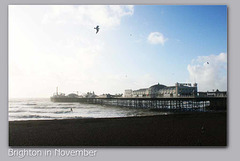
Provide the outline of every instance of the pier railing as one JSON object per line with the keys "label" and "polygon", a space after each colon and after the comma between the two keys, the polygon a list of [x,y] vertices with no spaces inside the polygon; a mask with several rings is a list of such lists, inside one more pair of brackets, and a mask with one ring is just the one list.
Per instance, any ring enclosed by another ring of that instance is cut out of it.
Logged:
{"label": "pier railing", "polygon": [[63,97],[59,98],[55,97],[51,97],[51,101],[56,102],[77,102],[91,104],[107,105],[114,106],[126,107],[135,108],[147,108],[156,109],[177,110],[187,110],[185,109],[194,110],[198,109],[207,110],[205,109],[214,110],[226,110],[227,106],[227,97],[179,97],[173,98],[175,97],[169,98],[123,98],[125,97],[119,98],[75,98]]}

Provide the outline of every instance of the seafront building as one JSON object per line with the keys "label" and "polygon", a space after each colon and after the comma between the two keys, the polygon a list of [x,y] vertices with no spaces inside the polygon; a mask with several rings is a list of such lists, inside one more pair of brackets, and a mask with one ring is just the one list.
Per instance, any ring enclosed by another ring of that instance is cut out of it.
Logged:
{"label": "seafront building", "polygon": [[165,97],[169,97],[188,96],[196,96],[198,92],[197,89],[197,83],[194,83],[193,85],[190,83],[178,83],[178,82],[174,85],[176,86],[168,86],[160,84],[159,83],[148,88],[144,88],[136,90],[129,89],[125,90],[124,97],[129,97],[127,98],[134,97],[147,97],[152,98]]}

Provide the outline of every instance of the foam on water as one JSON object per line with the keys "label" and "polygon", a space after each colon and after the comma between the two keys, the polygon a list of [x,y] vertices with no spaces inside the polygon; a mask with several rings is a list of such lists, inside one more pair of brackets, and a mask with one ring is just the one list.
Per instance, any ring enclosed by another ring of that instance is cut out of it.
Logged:
{"label": "foam on water", "polygon": [[[137,109],[121,107],[107,106],[95,105],[91,104],[73,103],[55,103],[50,101],[50,99],[9,99],[9,121],[24,120],[35,120],[64,119],[87,118],[100,118],[121,117],[142,116],[157,115],[161,114],[163,115],[168,114],[165,112],[155,111],[151,111],[148,109]],[[71,107],[72,109],[74,111],[71,111]]]}

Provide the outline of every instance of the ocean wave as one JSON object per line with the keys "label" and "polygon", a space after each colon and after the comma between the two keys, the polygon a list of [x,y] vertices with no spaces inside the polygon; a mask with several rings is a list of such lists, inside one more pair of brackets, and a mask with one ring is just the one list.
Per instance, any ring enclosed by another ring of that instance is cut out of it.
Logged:
{"label": "ocean wave", "polygon": [[57,120],[62,119],[72,119],[87,118],[95,118],[93,117],[87,117],[77,116],[59,117],[50,116],[34,115],[23,115],[19,116],[11,116],[10,115],[9,120],[33,120],[37,119],[35,120],[46,119],[59,119]]}
{"label": "ocean wave", "polygon": [[21,119],[30,118],[57,118],[55,117],[48,116],[36,115],[23,115],[19,116],[10,116],[13,118],[23,118]]}
{"label": "ocean wave", "polygon": [[46,113],[51,114],[59,114],[70,113],[73,111],[40,111],[28,110],[30,111],[23,110],[20,110],[16,111],[9,111],[9,113],[17,113],[26,112],[33,113],[37,113],[42,114],[40,113],[44,114],[48,114]]}
{"label": "ocean wave", "polygon": [[68,105],[74,105],[78,103],[61,103],[56,105],[65,105],[63,106]]}
{"label": "ocean wave", "polygon": [[58,114],[67,113],[71,113],[73,111],[57,111],[52,113]]}
{"label": "ocean wave", "polygon": [[32,106],[33,105],[38,105],[34,103],[28,103],[26,104],[21,104],[24,105],[28,105]]}
{"label": "ocean wave", "polygon": [[[104,106],[91,104],[71,103],[54,103],[49,101],[51,100],[22,100],[24,101],[10,102],[9,105],[9,109],[8,107],[9,113],[9,120],[42,120],[58,119],[91,118],[99,118],[118,117],[122,117],[143,116],[152,115],[161,113],[161,110],[160,112],[156,111],[150,111],[146,109],[138,109],[126,108],[111,106]],[[71,109],[72,107],[73,111],[72,113]]]}
{"label": "ocean wave", "polygon": [[33,108],[36,109],[67,109],[74,108],[78,108],[80,107],[75,107],[77,106],[73,107],[68,107],[54,106],[46,106],[48,107],[44,106],[37,106]]}
{"label": "ocean wave", "polygon": [[16,113],[25,112],[29,112],[25,110],[17,110],[15,111],[7,111],[10,113]]}

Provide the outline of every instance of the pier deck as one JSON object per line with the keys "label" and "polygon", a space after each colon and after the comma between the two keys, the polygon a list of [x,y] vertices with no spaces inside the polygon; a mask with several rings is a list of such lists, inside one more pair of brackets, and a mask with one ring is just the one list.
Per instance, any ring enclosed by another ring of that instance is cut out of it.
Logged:
{"label": "pier deck", "polygon": [[195,109],[201,109],[206,110],[204,109],[215,110],[226,110],[227,106],[227,97],[181,97],[159,98],[145,98],[141,97],[133,98],[127,98],[123,97],[119,98],[82,98],[60,97],[51,97],[51,101],[56,102],[77,102],[91,104],[107,105],[114,106],[126,107],[137,108],[143,108],[160,109],[173,110],[190,109],[194,110]]}

